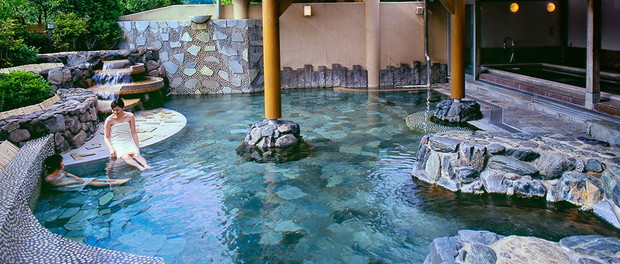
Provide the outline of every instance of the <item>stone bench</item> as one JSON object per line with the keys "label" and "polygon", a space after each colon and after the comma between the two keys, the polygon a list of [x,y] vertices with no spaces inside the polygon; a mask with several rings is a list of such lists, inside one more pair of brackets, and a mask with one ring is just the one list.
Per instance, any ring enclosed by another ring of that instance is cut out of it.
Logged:
{"label": "stone bench", "polygon": [[162,258],[142,256],[94,247],[62,237],[51,232],[42,226],[32,213],[31,208],[34,208],[38,197],[43,170],[43,160],[53,153],[54,143],[54,135],[48,135],[26,143],[0,174],[0,259],[2,263],[164,263]]}

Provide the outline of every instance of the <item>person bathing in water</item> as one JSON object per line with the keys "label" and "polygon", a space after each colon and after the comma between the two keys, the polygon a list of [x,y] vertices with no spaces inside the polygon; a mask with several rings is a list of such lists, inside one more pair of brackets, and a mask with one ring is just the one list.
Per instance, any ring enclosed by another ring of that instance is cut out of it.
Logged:
{"label": "person bathing in water", "polygon": [[44,160],[44,165],[46,172],[44,179],[47,183],[51,185],[53,189],[60,191],[80,191],[87,185],[98,187],[101,187],[115,185],[123,185],[131,179],[108,179],[86,178],[81,178],[64,171],[64,162],[62,156],[57,154],[55,154],[48,157]]}
{"label": "person bathing in water", "polygon": [[109,149],[111,159],[119,158],[123,159],[128,164],[142,171],[151,168],[146,161],[140,154],[139,147],[140,149],[139,141],[136,130],[135,119],[134,115],[131,113],[123,111],[124,103],[122,99],[118,99],[111,102],[112,114],[106,118],[104,125],[104,140]]}

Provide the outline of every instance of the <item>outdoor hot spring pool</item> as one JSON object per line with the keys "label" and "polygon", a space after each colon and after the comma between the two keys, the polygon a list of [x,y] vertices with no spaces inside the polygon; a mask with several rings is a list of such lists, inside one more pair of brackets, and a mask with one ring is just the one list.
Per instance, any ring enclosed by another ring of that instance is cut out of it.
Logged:
{"label": "outdoor hot spring pool", "polygon": [[[234,152],[252,123],[263,119],[263,94],[190,97],[174,97],[165,103],[165,107],[185,114],[188,124],[182,131],[161,143],[141,149],[154,169],[143,172],[124,166],[110,171],[110,178],[132,177],[132,181],[125,186],[84,190],[77,193],[42,192],[35,214],[41,223],[55,233],[93,246],[138,254],[163,257],[168,263],[422,263],[433,238],[456,235],[460,229],[488,230],[504,235],[529,235],[557,241],[562,237],[581,234],[620,235],[588,212],[581,212],[567,204],[548,204],[543,201],[487,195],[480,196],[455,194],[412,179],[410,174],[421,135],[411,132],[400,117],[427,109],[427,93],[396,92],[373,95],[318,89],[284,91],[282,97],[283,117],[299,123],[305,140],[315,148],[309,157],[285,163],[259,163],[242,161]],[[105,177],[104,170],[89,176],[72,171],[82,177]],[[431,98],[442,99],[443,95],[432,93]]]}

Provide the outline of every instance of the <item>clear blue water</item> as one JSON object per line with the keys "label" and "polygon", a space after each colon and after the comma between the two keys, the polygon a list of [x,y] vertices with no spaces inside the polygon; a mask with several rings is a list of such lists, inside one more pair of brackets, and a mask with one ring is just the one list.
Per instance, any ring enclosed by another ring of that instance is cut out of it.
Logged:
{"label": "clear blue water", "polygon": [[[191,97],[174,97],[165,103],[166,107],[182,113],[188,118],[188,125],[178,134],[161,143],[143,149],[143,153],[155,169],[140,173],[126,165],[110,171],[110,178],[132,177],[132,181],[124,186],[83,190],[78,193],[43,192],[34,215],[53,232],[94,246],[138,254],[163,257],[168,263],[422,263],[428,252],[428,246],[434,238],[455,235],[459,229],[489,230],[504,235],[530,235],[555,240],[571,235],[584,234],[619,235],[591,214],[563,204],[548,205],[543,201],[484,195],[480,196],[456,194],[413,180],[410,173],[421,135],[407,130],[402,117],[426,109],[426,92],[416,93],[400,92],[371,95],[314,89],[283,91],[283,117],[299,123],[305,140],[315,148],[310,156],[301,160],[278,164],[241,161],[235,152],[252,122],[262,120],[263,94]],[[88,175],[73,172],[83,177],[105,177],[104,171]],[[444,97],[433,93],[432,97],[438,99]]]}

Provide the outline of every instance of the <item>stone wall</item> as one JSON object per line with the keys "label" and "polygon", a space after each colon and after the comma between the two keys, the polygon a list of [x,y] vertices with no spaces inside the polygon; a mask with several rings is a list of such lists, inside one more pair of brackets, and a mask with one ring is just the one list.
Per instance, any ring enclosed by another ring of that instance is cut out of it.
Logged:
{"label": "stone wall", "polygon": [[0,140],[8,140],[19,146],[32,139],[39,138],[49,134],[53,134],[55,151],[59,152],[63,152],[73,148],[79,147],[89,139],[93,137],[97,130],[99,124],[97,114],[96,105],[97,97],[91,92],[81,88],[74,89],[58,89],[57,93],[61,99],[51,107],[28,114],[13,116],[0,120]]}
{"label": "stone wall", "polygon": [[159,51],[159,57],[166,70],[166,75],[169,81],[171,94],[206,94],[229,93],[246,93],[263,90],[262,56],[262,24],[260,20],[209,20],[205,23],[197,24],[189,21],[142,21],[118,22],[125,34],[120,44],[121,49],[148,48]]}
{"label": "stone wall", "polygon": [[55,90],[62,88],[72,88],[76,87],[87,88],[93,84],[91,79],[95,72],[94,71],[102,68],[102,61],[126,59],[130,60],[133,64],[142,63],[145,65],[146,71],[150,76],[161,77],[165,77],[165,68],[161,66],[158,52],[152,49],[140,48],[141,49],[102,51],[83,51],[71,53],[44,54],[38,56],[38,61],[47,63],[52,62],[62,63],[66,66],[59,68],[47,69],[37,73],[40,74],[51,83]]}
{"label": "stone wall", "polygon": [[[411,65],[403,63],[398,67],[390,66],[386,69],[380,71],[380,86],[385,87],[400,86],[423,85],[427,84],[427,66],[416,61]],[[448,75],[446,64],[435,63],[431,65],[431,83],[448,83],[447,77]]]}
{"label": "stone wall", "polygon": [[424,181],[441,186],[449,190],[467,193],[496,193],[529,197],[539,197],[551,202],[566,201],[580,207],[584,210],[593,210],[595,214],[620,229],[620,158],[618,148],[610,147],[608,143],[585,138],[571,138],[562,136],[548,137],[502,133],[450,131],[424,136],[421,140],[417,155],[417,161],[412,172],[413,176]]}
{"label": "stone wall", "polygon": [[434,239],[429,248],[429,254],[423,264],[460,263],[580,263],[620,263],[620,239],[593,235],[583,236],[574,236],[563,238],[558,243],[534,237],[510,236],[506,237],[487,231],[460,230],[457,236],[451,237],[443,237]]}
{"label": "stone wall", "polygon": [[26,143],[0,174],[0,259],[2,263],[164,263],[161,258],[141,256],[93,247],[67,239],[52,233],[41,225],[32,213],[30,205],[36,202],[39,187],[43,170],[43,160],[53,152],[55,138],[51,135],[44,137]]}
{"label": "stone wall", "polygon": [[318,71],[314,71],[312,65],[305,65],[304,68],[300,68],[295,70],[289,67],[285,67],[281,73],[281,88],[311,88],[348,87],[367,87],[367,71],[362,69],[361,65],[354,65],[352,70],[347,69],[347,67],[343,67],[339,64],[332,64],[332,68],[330,70],[325,66],[319,66]]}

